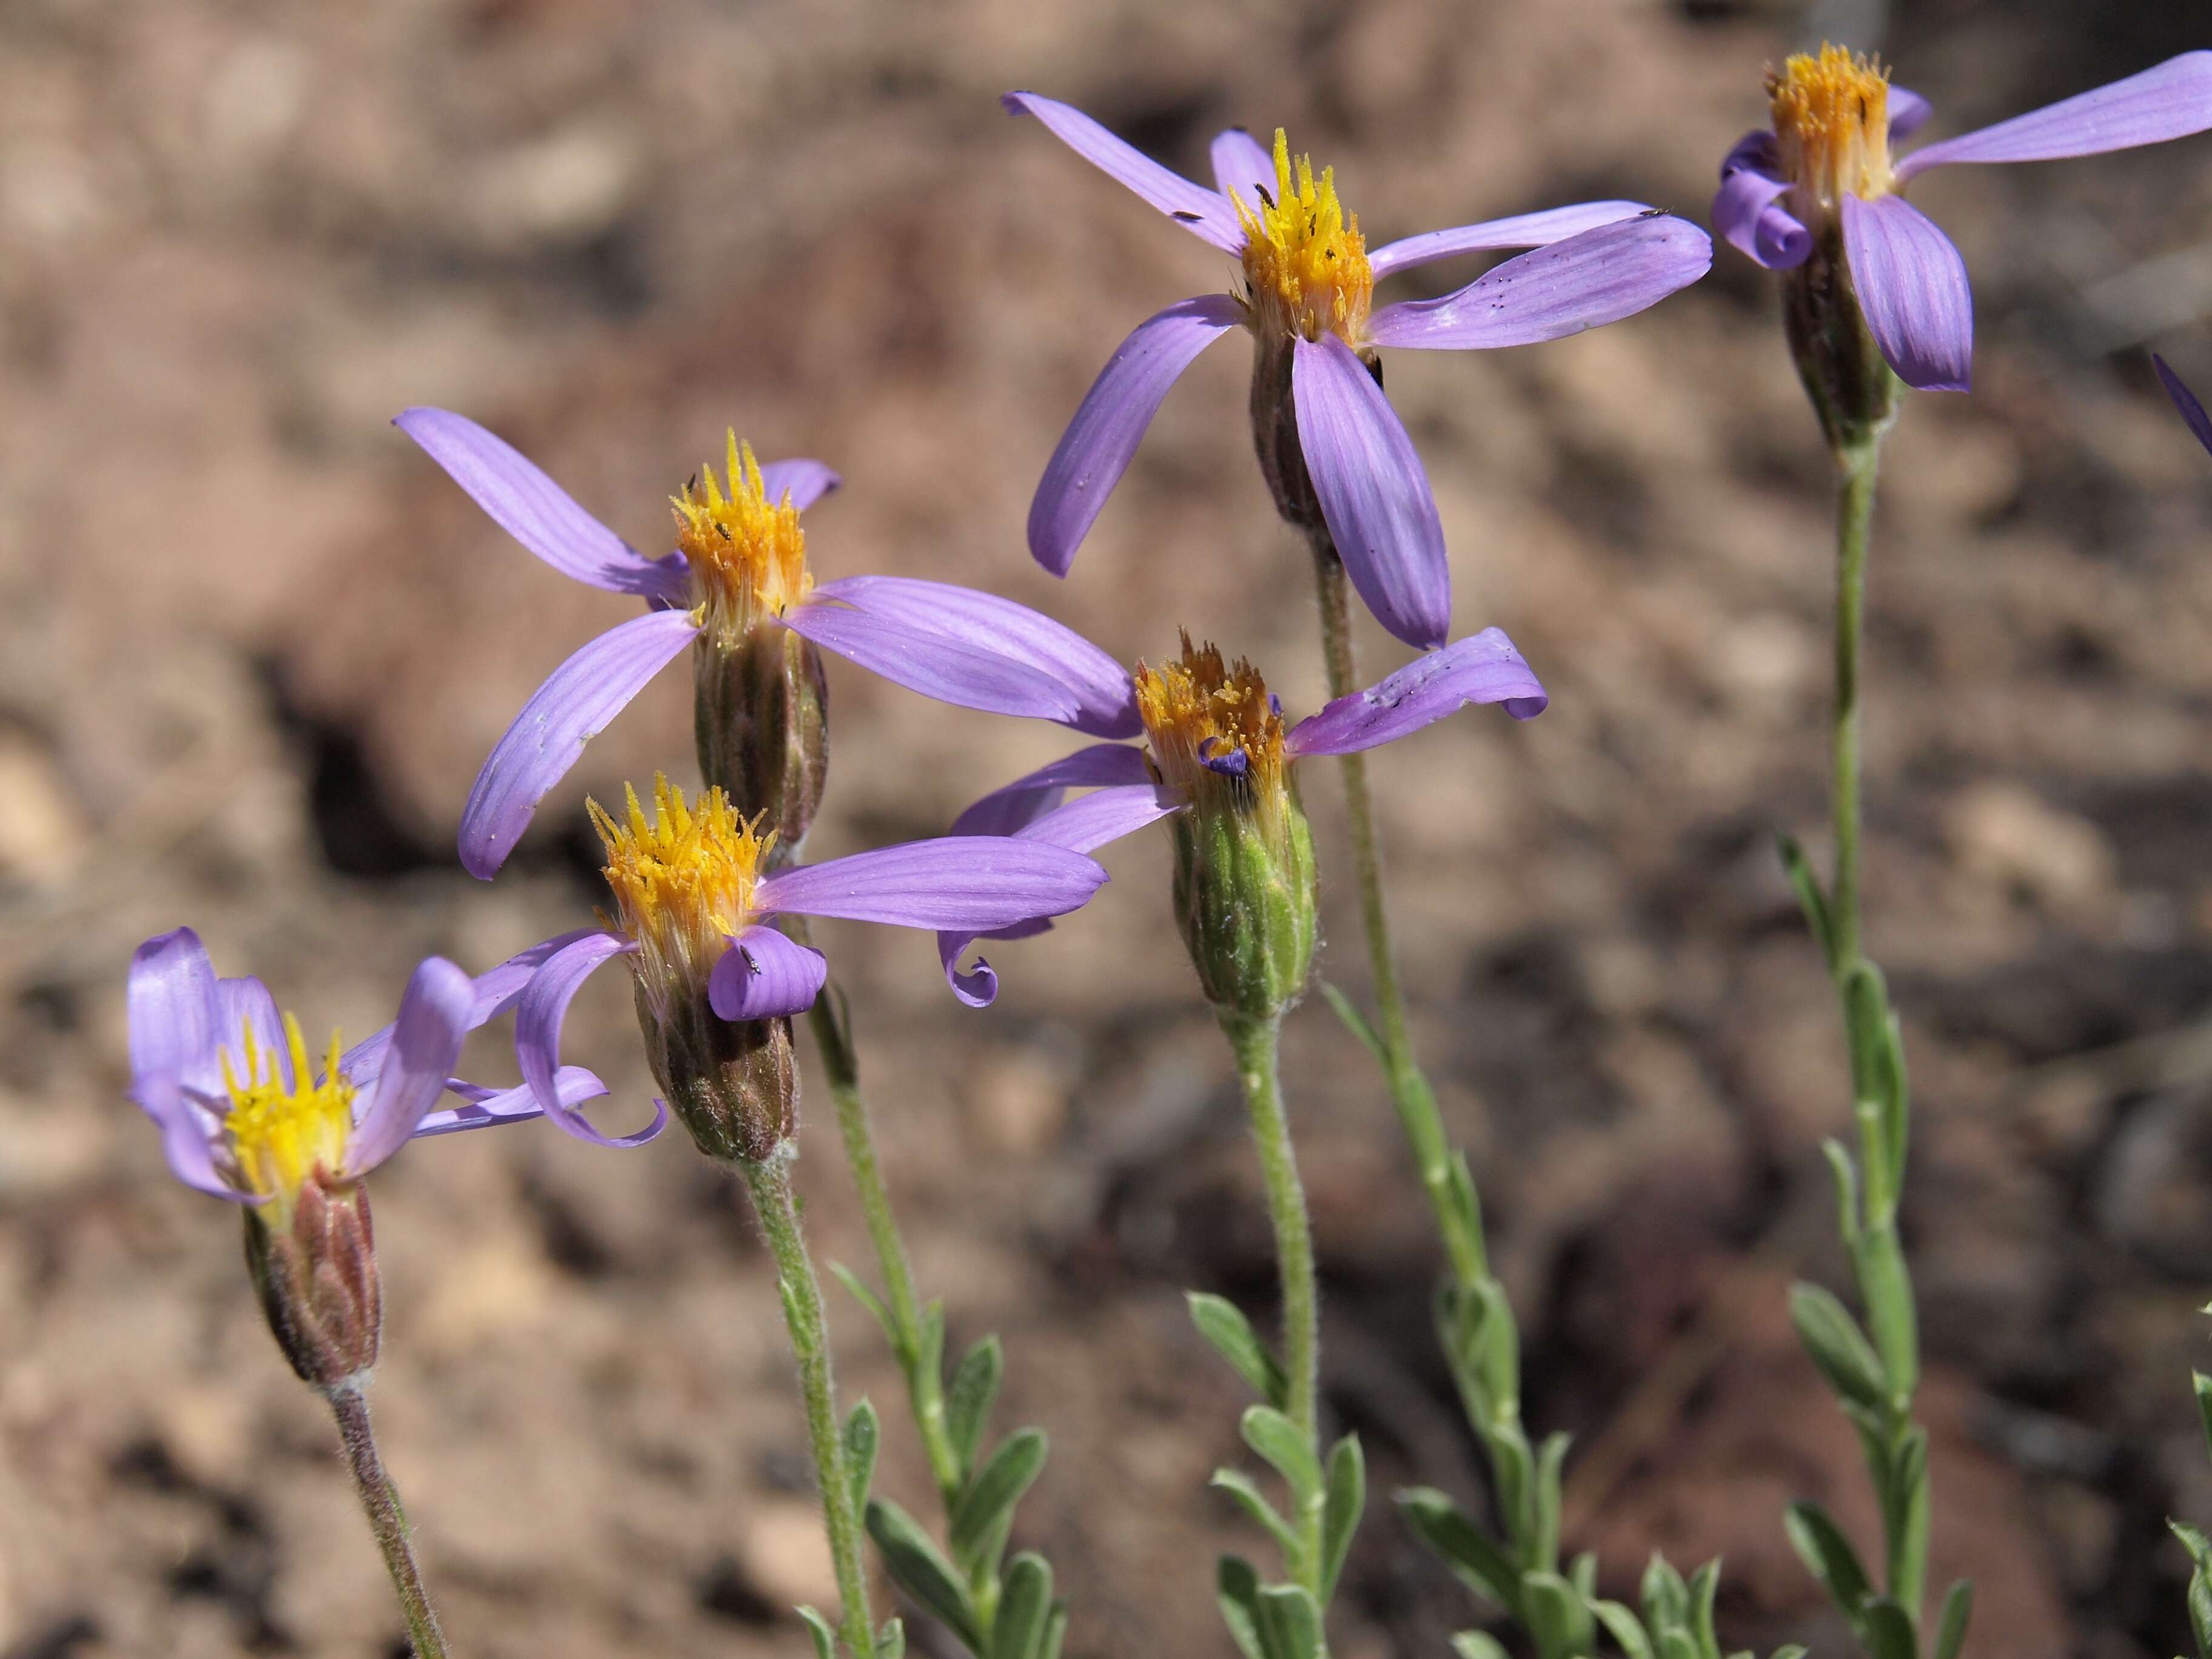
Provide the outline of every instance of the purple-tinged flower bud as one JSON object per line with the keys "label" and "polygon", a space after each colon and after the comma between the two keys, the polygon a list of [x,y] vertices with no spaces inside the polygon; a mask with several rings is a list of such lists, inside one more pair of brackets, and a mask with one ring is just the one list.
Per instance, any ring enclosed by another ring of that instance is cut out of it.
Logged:
{"label": "purple-tinged flower bud", "polygon": [[363,1184],[335,1177],[318,1164],[289,1195],[289,1202],[246,1208],[245,1249],[249,1273],[272,1334],[298,1376],[325,1394],[357,1385],[378,1359],[382,1307],[370,1209]]}
{"label": "purple-tinged flower bud", "polygon": [[726,495],[709,467],[673,501],[679,548],[691,570],[703,628],[694,647],[696,744],[702,776],[773,832],[777,858],[794,859],[822,799],[828,765],[827,686],[820,653],[811,641],[777,621],[811,590],[799,509],[787,495],[770,502],[761,466],[732,432],[728,439]]}
{"label": "purple-tinged flower bud", "polygon": [[795,1136],[799,1084],[787,1018],[729,1022],[714,1012],[709,992],[713,969],[752,919],[752,898],[772,852],[775,834],[739,817],[722,790],[712,787],[693,805],[665,777],[655,779],[655,816],[648,819],[634,790],[629,792],[626,821],[619,822],[592,802],[588,807],[606,852],[605,877],[617,904],[619,927],[639,945],[634,964],[636,1007],[650,1064],[671,1107],[708,1157],[760,1164]]}
{"label": "purple-tinged flower bud", "polygon": [[1162,781],[1188,794],[1191,807],[1170,820],[1176,848],[1174,902],[1178,924],[1206,996],[1224,1013],[1269,1021],[1297,1003],[1307,986],[1318,934],[1318,886],[1310,832],[1285,754],[1279,707],[1249,661],[1229,667],[1217,647],[1194,648],[1186,633],[1180,659],[1156,670],[1140,664],[1133,680],[1152,759]]}

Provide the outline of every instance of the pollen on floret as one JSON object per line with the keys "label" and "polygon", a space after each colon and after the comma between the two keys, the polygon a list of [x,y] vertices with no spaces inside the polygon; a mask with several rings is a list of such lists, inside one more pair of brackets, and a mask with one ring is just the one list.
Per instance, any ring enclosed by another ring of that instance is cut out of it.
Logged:
{"label": "pollen on floret", "polygon": [[1795,54],[1768,77],[1767,88],[1784,174],[1823,209],[1833,210],[1845,194],[1870,199],[1890,192],[1893,183],[1888,143],[1888,71],[1877,59],[1832,45],[1824,45],[1818,54]]}
{"label": "pollen on floret", "polygon": [[702,979],[719,958],[728,938],[749,923],[756,889],[776,837],[760,830],[762,816],[748,821],[738,813],[721,788],[709,788],[692,804],[663,775],[655,775],[653,815],[649,817],[634,789],[626,786],[626,813],[619,821],[593,801],[586,807],[607,855],[604,873],[617,902],[619,927],[641,945],[640,981],[655,988]]}
{"label": "pollen on floret", "polygon": [[227,1051],[221,1060],[230,1107],[224,1123],[238,1176],[248,1189],[289,1206],[309,1176],[345,1177],[345,1157],[351,1126],[355,1087],[340,1068],[341,1044],[334,1032],[320,1080],[316,1080],[297,1019],[288,1014],[283,1018],[290,1081],[276,1050],[257,1044],[250,1020],[243,1027],[245,1074],[241,1079]]}
{"label": "pollen on floret", "polygon": [[1254,326],[1267,334],[1289,334],[1316,341],[1333,332],[1356,347],[1363,343],[1371,301],[1374,277],[1356,216],[1346,215],[1336,192],[1331,167],[1316,178],[1309,155],[1291,159],[1284,130],[1277,129],[1274,142],[1275,189],[1256,186],[1257,203],[1247,203],[1237,190],[1231,194],[1247,240],[1242,254]]}
{"label": "pollen on floret", "polygon": [[749,444],[741,445],[732,428],[728,434],[724,488],[709,464],[672,500],[679,546],[693,574],[694,594],[702,621],[726,638],[740,635],[763,617],[779,617],[805,597],[813,586],[806,565],[799,512],[787,493],[771,502],[761,468]]}
{"label": "pollen on floret", "polygon": [[1249,660],[1240,659],[1231,666],[1212,642],[1198,648],[1184,631],[1180,658],[1155,668],[1140,662],[1133,677],[1135,696],[1154,760],[1164,781],[1195,793],[1220,788],[1245,792],[1257,803],[1271,803],[1279,793],[1284,768],[1284,729],[1278,703]]}

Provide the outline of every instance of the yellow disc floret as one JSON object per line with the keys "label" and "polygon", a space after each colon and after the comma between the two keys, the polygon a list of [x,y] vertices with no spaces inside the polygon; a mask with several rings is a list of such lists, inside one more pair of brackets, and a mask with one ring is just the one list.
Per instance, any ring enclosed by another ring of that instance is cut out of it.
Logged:
{"label": "yellow disc floret", "polygon": [[775,838],[740,817],[720,788],[710,788],[692,805],[662,775],[655,775],[653,817],[649,820],[634,789],[627,789],[626,821],[619,822],[592,801],[586,805],[608,857],[604,873],[617,902],[619,926],[640,945],[639,980],[657,995],[701,987],[732,936],[750,922],[754,892]]}
{"label": "yellow disc floret", "polygon": [[1888,143],[1887,70],[1875,59],[1826,44],[1817,55],[1795,54],[1767,82],[1783,173],[1799,189],[1802,206],[1833,212],[1845,194],[1870,199],[1889,193],[1893,183]]}
{"label": "yellow disc floret", "polygon": [[1266,335],[1295,335],[1315,342],[1333,332],[1357,348],[1363,343],[1372,297],[1373,275],[1356,216],[1346,216],[1334,185],[1333,169],[1324,169],[1316,181],[1309,156],[1299,156],[1294,168],[1284,131],[1277,130],[1274,143],[1275,187],[1272,196],[1261,185],[1256,206],[1231,192],[1247,240],[1242,253],[1253,326]]}
{"label": "yellow disc floret", "polygon": [[339,1068],[340,1042],[334,1032],[321,1080],[315,1082],[298,1021],[289,1014],[283,1019],[292,1081],[286,1084],[277,1053],[256,1044],[250,1020],[244,1029],[246,1076],[240,1078],[228,1053],[222,1059],[230,1108],[224,1122],[240,1178],[249,1190],[270,1198],[286,1213],[310,1175],[343,1178],[355,1087]]}
{"label": "yellow disc floret", "polygon": [[678,529],[678,543],[690,568],[700,620],[724,640],[735,641],[763,617],[778,617],[805,597],[812,584],[805,563],[804,532],[787,491],[776,501],[769,501],[762,471],[749,445],[740,445],[732,430],[728,434],[725,492],[709,465],[672,501]]}
{"label": "yellow disc floret", "polygon": [[1180,659],[1156,669],[1140,662],[1133,677],[1136,702],[1162,781],[1190,792],[1201,804],[1212,792],[1227,790],[1237,801],[1271,813],[1284,797],[1284,730],[1278,703],[1248,659],[1229,666],[1215,645],[1195,647],[1184,632]]}

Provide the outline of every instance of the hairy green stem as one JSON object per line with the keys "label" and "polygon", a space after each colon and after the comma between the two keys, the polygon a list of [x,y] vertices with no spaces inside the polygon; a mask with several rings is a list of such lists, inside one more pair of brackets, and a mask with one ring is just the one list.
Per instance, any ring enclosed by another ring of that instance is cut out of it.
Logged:
{"label": "hairy green stem", "polygon": [[802,1237],[786,1157],[757,1162],[738,1160],[777,1267],[780,1289],[791,1346],[799,1368],[809,1435],[842,1605],[842,1627],[845,1641],[858,1659],[872,1659],[875,1650],[861,1542],[861,1528],[848,1475],[836,1404],[825,1317],[819,1286]]}
{"label": "hairy green stem", "polygon": [[[1284,1108],[1279,1079],[1279,1018],[1261,1020],[1221,1011],[1219,1022],[1233,1048],[1266,1189],[1282,1295],[1282,1361],[1287,1382],[1285,1413],[1320,1463],[1317,1409],[1319,1362],[1318,1298],[1310,1224]],[[1315,1492],[1311,1502],[1301,1504],[1296,1526],[1301,1546],[1295,1577],[1320,1601],[1323,1561],[1322,1492]]]}
{"label": "hairy green stem", "polygon": [[1833,729],[1833,793],[1834,871],[1830,898],[1832,959],[1839,973],[1856,961],[1860,952],[1861,723],[1859,689],[1868,550],[1878,471],[1880,439],[1875,438],[1856,448],[1838,452],[1842,477],[1838,496]]}
{"label": "hairy green stem", "polygon": [[381,1462],[373,1431],[366,1397],[357,1382],[347,1382],[327,1392],[338,1427],[350,1472],[396,1593],[416,1659],[445,1659],[447,1650],[410,1544],[410,1529],[396,1490]]}
{"label": "hairy green stem", "polygon": [[[1472,1286],[1487,1276],[1486,1255],[1479,1226],[1471,1224],[1452,1192],[1453,1159],[1434,1096],[1413,1054],[1404,998],[1396,966],[1385,897],[1380,849],[1363,754],[1349,753],[1340,758],[1358,887],[1361,915],[1381,1022],[1379,1034],[1389,1091],[1443,1236],[1454,1275],[1462,1285]],[[1359,688],[1348,577],[1325,528],[1311,532],[1322,642],[1331,698],[1347,695]]]}

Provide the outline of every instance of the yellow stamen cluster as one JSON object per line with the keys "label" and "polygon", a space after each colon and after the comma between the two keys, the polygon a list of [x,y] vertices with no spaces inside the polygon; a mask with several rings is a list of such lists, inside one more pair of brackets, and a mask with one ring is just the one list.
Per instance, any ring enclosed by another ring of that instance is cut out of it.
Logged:
{"label": "yellow stamen cluster", "polygon": [[1833,212],[1845,194],[1870,199],[1889,193],[1893,183],[1888,143],[1887,70],[1875,59],[1826,44],[1817,55],[1795,54],[1767,78],[1772,118],[1784,173],[1806,198],[1800,205]]}
{"label": "yellow stamen cluster", "polygon": [[[1231,668],[1216,645],[1194,647],[1187,631],[1182,634],[1181,658],[1156,669],[1140,662],[1133,677],[1135,696],[1154,760],[1164,781],[1202,797],[1203,793],[1225,787],[1268,811],[1282,799],[1285,763],[1283,721],[1261,677],[1248,660],[1240,659]],[[1222,762],[1241,749],[1248,764],[1241,776],[1209,769],[1205,761]]]}
{"label": "yellow stamen cluster", "polygon": [[699,988],[726,947],[726,940],[750,921],[754,893],[775,836],[740,817],[720,788],[710,788],[693,805],[663,775],[655,775],[654,817],[649,820],[635,790],[627,788],[626,822],[619,822],[593,801],[586,805],[608,857],[604,873],[617,904],[619,927],[640,945],[639,979],[656,994]]}
{"label": "yellow stamen cluster", "polygon": [[244,1028],[246,1075],[240,1079],[227,1052],[222,1060],[230,1105],[224,1124],[241,1181],[253,1192],[270,1197],[286,1212],[305,1182],[319,1170],[325,1177],[343,1178],[356,1089],[339,1069],[340,1042],[334,1032],[320,1082],[315,1081],[298,1021],[288,1013],[283,1019],[293,1083],[286,1085],[276,1052],[257,1045],[250,1022]]}
{"label": "yellow stamen cluster", "polygon": [[690,566],[701,619],[721,638],[733,641],[763,617],[781,616],[811,590],[799,512],[786,495],[774,503],[769,500],[761,469],[749,445],[740,445],[732,430],[728,434],[725,492],[709,465],[672,501],[679,548]]}
{"label": "yellow stamen cluster", "polygon": [[1263,191],[1256,207],[1231,192],[1247,240],[1242,254],[1254,327],[1265,335],[1295,335],[1314,342],[1332,331],[1356,347],[1363,343],[1371,301],[1374,278],[1356,216],[1346,215],[1333,183],[1333,169],[1325,169],[1316,181],[1309,156],[1297,157],[1294,173],[1285,135],[1279,128],[1274,140],[1275,189],[1271,201]]}

